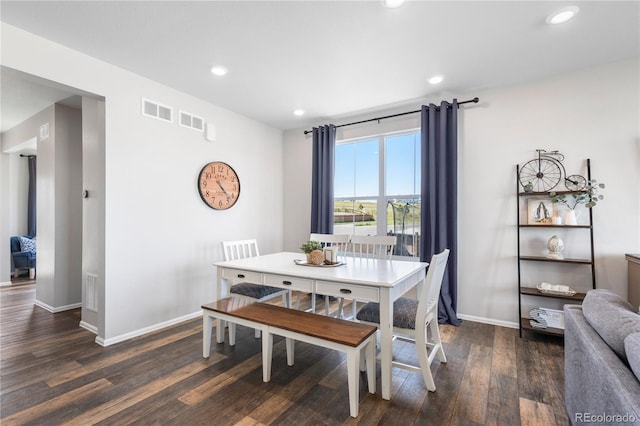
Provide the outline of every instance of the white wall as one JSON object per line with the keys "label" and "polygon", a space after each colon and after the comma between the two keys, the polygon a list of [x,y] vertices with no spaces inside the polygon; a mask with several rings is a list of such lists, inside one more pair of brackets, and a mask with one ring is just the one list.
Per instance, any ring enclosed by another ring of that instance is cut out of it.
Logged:
{"label": "white wall", "polygon": [[[2,146],[3,156],[7,156],[8,160],[9,180],[8,185],[11,190],[7,191],[9,206],[9,231],[10,235],[26,235],[28,228],[27,212],[28,200],[28,188],[29,182],[28,159],[20,156],[20,154],[14,150],[26,142],[38,136],[39,125],[51,119],[53,115],[52,109],[47,108],[20,124],[2,133]],[[12,153],[5,153],[13,151]]]}
{"label": "white wall", "polygon": [[[590,157],[592,164],[592,177],[606,184],[605,198],[594,210],[597,287],[610,289],[626,297],[627,281],[624,254],[640,252],[640,79],[640,69],[637,59],[566,74],[526,84],[457,95],[459,101],[479,96],[481,103],[464,105],[459,112],[459,258],[458,311],[463,318],[515,326],[518,320],[518,294],[517,290],[515,166],[533,158],[536,148],[557,149],[566,155],[565,166],[571,174],[585,174],[584,161]],[[284,132],[285,190],[285,249],[295,250],[309,235],[310,210],[300,201],[310,199],[311,137],[302,135],[303,128]],[[375,123],[360,126],[351,133],[363,134],[368,130],[372,133],[388,131],[393,125],[380,126]],[[396,129],[415,127],[417,121],[407,118]],[[365,119],[396,111],[370,112]],[[425,101],[439,103],[438,98]],[[418,109],[415,105],[404,110]]]}
{"label": "white wall", "polygon": [[[44,139],[38,138],[37,149],[38,153],[36,191],[37,195],[36,226],[38,239],[36,269],[37,276],[36,295],[37,304],[49,310],[55,310],[56,306],[54,297],[56,278],[56,255],[55,251],[56,241],[56,208],[55,199],[56,181],[55,176],[56,162],[56,133],[55,104],[44,110],[47,114],[36,121],[32,127],[37,129],[45,123],[49,123],[49,136]],[[36,117],[33,117],[20,125],[25,125]]]}
{"label": "white wall", "polygon": [[82,96],[82,179],[83,189],[87,191],[87,197],[83,199],[82,208],[82,278],[90,274],[97,277],[92,289],[83,288],[83,304],[81,325],[94,332],[105,329],[104,316],[98,317],[98,312],[105,312],[104,281],[105,262],[104,249],[105,179],[104,155],[105,147],[105,108],[104,101]]}
{"label": "white wall", "polygon": [[8,242],[10,235],[9,226],[10,220],[9,191],[5,188],[8,188],[10,175],[9,162],[10,156],[0,153],[0,241],[4,241],[4,244],[0,243],[0,286],[11,285],[11,260],[10,247]]}
{"label": "white wall", "polygon": [[9,222],[10,226],[9,231],[11,235],[28,235],[28,219],[27,215],[28,209],[29,165],[29,160],[25,157],[21,157],[18,153],[13,154],[4,154],[9,156],[10,184],[13,189],[9,194],[10,218]]}
{"label": "white wall", "polygon": [[2,133],[2,142],[3,174],[4,178],[0,185],[2,196],[7,201],[3,203],[4,216],[0,236],[0,240],[7,242],[5,251],[0,262],[0,282],[10,282],[10,277],[12,265],[8,242],[10,236],[21,235],[26,235],[28,230],[28,219],[27,215],[29,175],[28,166],[28,159],[20,156],[19,152],[31,140],[38,137],[39,126],[46,122],[53,121],[53,107],[43,110],[21,123]]}
{"label": "white wall", "polygon": [[82,119],[80,110],[56,104],[55,109],[55,250],[55,277],[53,306],[57,308],[63,307],[80,306],[82,299],[82,201],[81,195],[82,183]]}
{"label": "white wall", "polygon": [[[201,303],[214,300],[216,275],[212,263],[222,259],[221,240],[254,237],[259,240],[261,252],[267,253],[281,250],[283,230],[282,175],[282,132],[108,64],[2,23],[3,65],[101,96],[105,98],[105,147],[104,278],[104,310],[98,313],[98,342],[109,344],[199,313]],[[234,167],[241,179],[242,192],[236,205],[228,211],[214,211],[203,204],[197,192],[196,182],[199,171],[206,163],[217,160],[224,161]],[[206,142],[202,134],[186,128],[140,116],[140,97],[194,113],[217,126],[217,142]]]}

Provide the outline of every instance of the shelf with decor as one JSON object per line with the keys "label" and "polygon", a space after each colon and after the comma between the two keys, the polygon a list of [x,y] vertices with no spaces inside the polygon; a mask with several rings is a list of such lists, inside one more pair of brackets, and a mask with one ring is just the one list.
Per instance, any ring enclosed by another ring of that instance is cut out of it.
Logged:
{"label": "shelf with decor", "polygon": [[563,225],[545,224],[541,225],[525,224],[520,224],[519,226],[523,228],[531,227],[534,228],[570,228],[574,229],[577,228],[581,228],[586,229],[591,228],[591,225]]}
{"label": "shelf with decor", "polygon": [[[561,162],[564,157],[556,151],[549,152],[538,150],[538,158],[516,167],[517,223],[518,303],[520,323],[519,331],[522,338],[523,330],[557,336],[563,336],[564,332],[563,314],[560,307],[567,303],[580,304],[586,295],[586,291],[596,288],[594,252],[594,233],[592,208],[586,208],[588,215],[580,222],[564,223],[557,213],[556,208],[558,203],[570,205],[568,210],[574,210],[581,203],[591,207],[601,198],[592,187],[590,159],[586,160],[586,178],[578,175],[567,176]],[[570,286],[540,282],[550,288],[558,288],[563,291],[542,291],[534,284],[536,278],[544,275],[550,277],[549,281],[566,280],[568,275],[580,277],[581,281]],[[565,236],[572,241],[580,241],[574,249],[580,253],[565,258],[563,252],[564,244],[559,235]],[[543,174],[558,169],[558,173],[546,182]],[[547,253],[541,253],[539,245],[548,238]],[[528,173],[530,179],[540,181],[532,183],[521,178]],[[579,273],[572,273],[573,269],[567,270],[563,268],[582,268]],[[563,184],[570,189],[553,191]],[[537,244],[538,252],[531,248],[532,244]],[[526,266],[533,263],[550,265]],[[533,306],[531,311],[523,305]],[[557,231],[558,235],[548,236]],[[582,236],[574,237],[576,232]],[[555,310],[548,306],[556,306]],[[535,326],[530,324],[533,319]],[[597,197],[592,203],[592,197]],[[533,314],[537,318],[530,318]]]}
{"label": "shelf with decor", "polygon": [[568,258],[558,259],[550,258],[539,256],[523,256],[519,256],[521,260],[537,261],[546,262],[568,263],[581,264],[591,264],[593,260],[589,259],[580,259]]}
{"label": "shelf with decor", "polygon": [[524,287],[523,285],[520,289],[520,294],[527,295],[542,297],[547,297],[561,299],[571,300],[577,302],[581,302],[587,294],[585,293],[577,292],[574,294],[568,294],[564,295],[560,294],[551,294],[542,292],[538,289],[534,287]]}
{"label": "shelf with decor", "polygon": [[521,330],[528,330],[533,332],[551,335],[558,336],[564,336],[564,329],[552,327],[548,327],[543,329],[531,326],[529,322],[529,318],[521,318]]}

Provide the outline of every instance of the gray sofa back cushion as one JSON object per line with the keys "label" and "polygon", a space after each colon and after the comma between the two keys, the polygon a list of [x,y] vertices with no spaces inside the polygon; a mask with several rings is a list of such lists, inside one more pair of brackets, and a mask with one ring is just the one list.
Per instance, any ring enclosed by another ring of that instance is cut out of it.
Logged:
{"label": "gray sofa back cushion", "polygon": [[624,343],[625,350],[628,362],[630,366],[636,377],[640,380],[640,333],[632,333],[625,338]]}
{"label": "gray sofa back cushion", "polygon": [[585,318],[601,337],[624,362],[628,362],[627,357],[625,352],[624,341],[627,336],[632,333],[640,332],[640,315],[634,312],[632,305],[625,301],[613,292],[602,289],[596,289],[588,292],[583,302],[582,308]]}

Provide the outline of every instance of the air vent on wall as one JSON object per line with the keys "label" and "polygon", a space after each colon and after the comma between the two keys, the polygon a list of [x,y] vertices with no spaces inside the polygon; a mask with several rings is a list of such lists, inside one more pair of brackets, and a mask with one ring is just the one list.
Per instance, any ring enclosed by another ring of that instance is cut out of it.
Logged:
{"label": "air vent on wall", "polygon": [[169,122],[173,122],[173,110],[171,107],[157,103],[148,99],[142,98],[142,115],[158,119],[164,121]]}
{"label": "air vent on wall", "polygon": [[85,284],[85,308],[94,312],[98,312],[98,304],[97,281],[98,277],[96,274],[86,273]]}
{"label": "air vent on wall", "polygon": [[180,111],[179,116],[179,125],[183,127],[187,127],[200,132],[204,132],[204,123],[203,118],[184,111]]}

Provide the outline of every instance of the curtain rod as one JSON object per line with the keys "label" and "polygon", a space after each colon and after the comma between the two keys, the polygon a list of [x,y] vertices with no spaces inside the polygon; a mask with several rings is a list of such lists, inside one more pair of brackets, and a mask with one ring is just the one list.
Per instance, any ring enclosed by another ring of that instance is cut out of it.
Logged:
{"label": "curtain rod", "polygon": [[[334,126],[337,128],[368,122],[374,121],[378,121],[384,119],[396,117],[421,112],[421,110],[415,110],[417,111],[412,111],[401,113],[374,118],[340,125]],[[479,102],[479,97],[475,97],[469,100],[458,102],[458,105],[469,103],[475,103]],[[312,130],[304,130],[304,134],[312,133]]]}
{"label": "curtain rod", "polygon": [[36,155],[32,155],[20,154],[20,157],[30,158],[32,157],[36,157]]}

